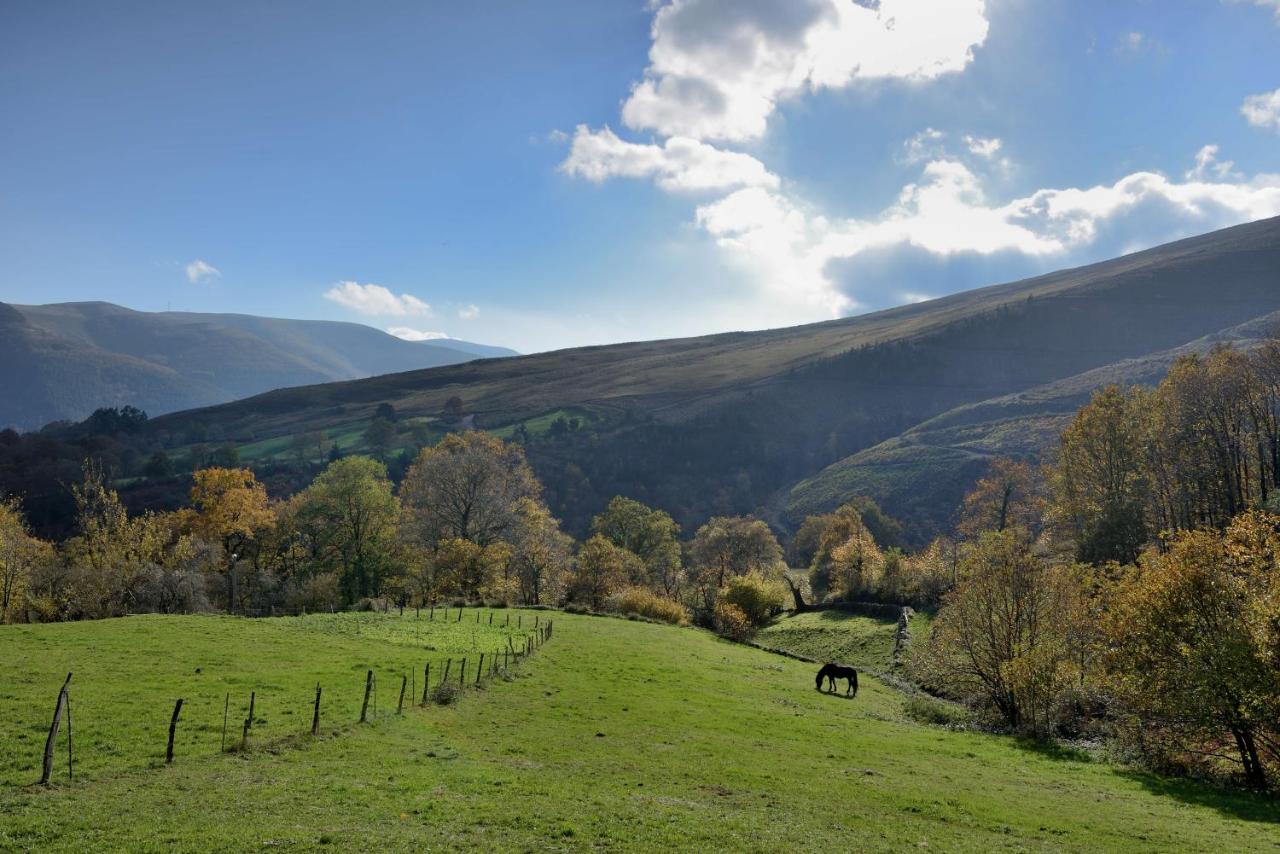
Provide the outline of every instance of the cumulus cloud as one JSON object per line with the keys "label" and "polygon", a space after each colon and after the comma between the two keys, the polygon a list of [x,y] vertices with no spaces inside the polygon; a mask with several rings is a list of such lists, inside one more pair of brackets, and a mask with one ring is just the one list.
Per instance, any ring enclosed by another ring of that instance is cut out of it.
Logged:
{"label": "cumulus cloud", "polygon": [[202,259],[197,259],[190,262],[185,265],[185,273],[188,279],[191,283],[196,284],[215,278],[220,277],[221,274],[219,270]]}
{"label": "cumulus cloud", "polygon": [[393,316],[428,315],[432,313],[429,305],[413,295],[407,294],[396,295],[386,288],[376,284],[362,284],[352,281],[342,281],[333,286],[322,295],[326,298],[358,313],[375,316]]}
{"label": "cumulus cloud", "polygon": [[1221,179],[1243,179],[1242,175],[1234,170],[1235,165],[1234,161],[1218,161],[1220,146],[1216,144],[1207,144],[1198,151],[1195,157],[1195,165],[1185,173],[1184,178],[1189,181],[1199,181],[1211,178]]}
{"label": "cumulus cloud", "polygon": [[761,136],[779,102],[807,90],[845,87],[858,80],[924,81],[965,69],[988,32],[984,0],[886,0],[866,5],[847,0],[791,0],[785,3],[733,0],[677,0],[659,8],[653,21],[649,67],[622,107],[623,121],[632,129],[651,129],[665,136],[699,139],[744,140]]}
{"label": "cumulus cloud", "polygon": [[607,127],[595,132],[580,124],[575,131],[570,154],[560,167],[565,173],[599,183],[613,177],[651,178],[665,190],[673,192],[725,191],[744,186],[778,187],[779,181],[758,159],[744,153],[721,150],[709,144],[685,137],[670,137],[662,145],[625,142]]}
{"label": "cumulus cloud", "polygon": [[1002,254],[1033,259],[1061,260],[1078,250],[1095,247],[1104,232],[1116,251],[1127,251],[1187,233],[1280,214],[1280,175],[1260,175],[1250,180],[1233,181],[1211,178],[1214,149],[1180,182],[1154,172],[1131,173],[1112,184],[1083,188],[1046,189],[1000,204],[988,199],[981,178],[956,159],[933,160],[924,166],[919,181],[903,187],[895,203],[876,216],[864,219],[828,218],[779,193],[759,188],[744,189],[697,209],[696,220],[725,251],[764,278],[764,288],[835,316],[866,305],[850,297],[850,289],[830,274],[834,262],[856,271],[848,262],[870,252],[906,247],[940,257]]}
{"label": "cumulus cloud", "polygon": [[1002,140],[998,138],[984,138],[971,135],[964,135],[963,140],[970,154],[987,159],[995,158],[1002,147]]}
{"label": "cumulus cloud", "polygon": [[945,155],[944,141],[946,136],[942,131],[929,127],[915,134],[903,143],[901,154],[898,159],[903,164],[912,165],[927,160]]}
{"label": "cumulus cloud", "polygon": [[1256,127],[1280,131],[1280,89],[1271,92],[1254,95],[1247,97],[1241,107],[1241,113],[1249,124]]}
{"label": "cumulus cloud", "polygon": [[385,331],[394,336],[406,340],[416,342],[444,339],[451,338],[447,333],[438,331],[425,331],[407,327],[390,327]]}
{"label": "cumulus cloud", "polygon": [[463,320],[471,320],[477,318],[480,313],[479,307],[473,304],[469,304],[460,308],[457,313],[459,318]]}

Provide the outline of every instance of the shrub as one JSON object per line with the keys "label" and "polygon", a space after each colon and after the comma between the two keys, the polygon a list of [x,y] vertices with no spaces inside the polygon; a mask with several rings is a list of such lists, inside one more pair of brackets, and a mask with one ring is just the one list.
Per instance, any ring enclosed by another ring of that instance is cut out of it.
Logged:
{"label": "shrub", "polygon": [[688,621],[688,612],[684,606],[642,587],[628,587],[610,597],[607,603],[608,610],[617,613],[644,617],[676,625],[685,625]]}
{"label": "shrub", "polygon": [[909,699],[903,708],[907,716],[919,722],[955,728],[966,726],[971,716],[963,706],[942,701],[923,694],[917,694]]}
{"label": "shrub", "polygon": [[738,641],[746,640],[753,634],[753,626],[741,608],[734,604],[720,600],[715,606],[713,613],[714,628],[717,633],[727,638]]}
{"label": "shrub", "polygon": [[761,572],[753,571],[748,574],[731,578],[719,594],[719,601],[737,607],[749,624],[754,627],[761,626],[783,607],[786,601],[787,593],[781,582],[776,579],[766,578]]}
{"label": "shrub", "polygon": [[442,683],[432,690],[430,697],[433,702],[441,706],[452,705],[458,701],[462,693],[459,685],[455,682],[450,681]]}
{"label": "shrub", "polygon": [[337,608],[341,602],[341,594],[338,575],[334,573],[321,573],[311,577],[290,592],[287,598],[287,606],[292,610],[304,610],[314,612],[328,611]]}

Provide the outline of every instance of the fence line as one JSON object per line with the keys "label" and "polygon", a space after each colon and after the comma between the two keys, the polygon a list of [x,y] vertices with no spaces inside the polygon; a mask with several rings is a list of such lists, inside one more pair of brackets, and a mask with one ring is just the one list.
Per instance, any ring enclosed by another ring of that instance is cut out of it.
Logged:
{"label": "fence line", "polygon": [[[552,637],[554,621],[549,619],[544,625],[537,617],[534,629],[524,635],[524,640],[518,651],[511,635],[506,636],[507,648],[481,653],[470,688],[482,689],[486,681],[507,676],[512,668],[528,658]],[[72,674],[68,673],[58,693],[54,713],[43,751],[41,785],[51,785],[55,752],[64,714],[66,719],[68,780],[74,780],[70,694]],[[377,720],[377,681],[375,669],[367,669],[364,694],[358,724],[370,723],[369,708],[372,699],[373,723]],[[175,746],[185,700],[177,697],[168,725],[164,765],[172,765],[175,761]],[[250,692],[248,711],[243,723],[240,750],[247,749],[255,717],[256,689]],[[316,683],[309,733],[313,738],[320,734],[322,684]],[[227,752],[226,738],[229,715],[230,691],[224,696],[224,710],[220,738],[219,755]],[[424,664],[424,683],[419,706],[424,708],[431,702],[431,661]],[[458,671],[457,682],[458,697],[468,690],[466,674],[467,657],[463,657]],[[402,672],[396,715],[402,715],[409,676]],[[450,675],[453,659],[448,658],[436,690],[451,686]],[[453,622],[462,621],[462,608]],[[453,702],[452,698],[439,697],[440,702]],[[416,687],[410,695],[411,705],[416,695]],[[481,621],[477,610],[476,623]],[[492,610],[488,619],[492,625]],[[498,659],[501,654],[502,663],[499,667]]]}

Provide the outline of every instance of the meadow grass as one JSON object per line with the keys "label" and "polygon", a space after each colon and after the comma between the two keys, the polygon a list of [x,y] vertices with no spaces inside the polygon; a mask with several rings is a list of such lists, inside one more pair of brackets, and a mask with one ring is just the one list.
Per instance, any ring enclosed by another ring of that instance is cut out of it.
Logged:
{"label": "meadow grass", "polygon": [[[177,851],[318,850],[615,850],[1106,851],[1275,851],[1280,844],[1280,807],[1272,800],[1147,775],[1007,738],[916,723],[904,712],[905,696],[868,677],[854,700],[815,692],[811,665],[721,640],[700,630],[556,613],[554,638],[509,681],[497,680],[451,707],[431,706],[284,749],[188,759],[168,768],[136,770],[86,783],[0,791],[0,849]],[[84,639],[100,645],[131,622],[84,624]],[[186,619],[153,620],[156,630],[184,636]]]}
{"label": "meadow grass", "polygon": [[[183,759],[217,756],[221,748],[224,711],[229,693],[228,745],[239,745],[251,691],[256,695],[252,743],[263,744],[309,731],[316,684],[322,685],[322,725],[329,729],[358,721],[368,669],[375,671],[377,711],[381,716],[395,711],[402,674],[409,675],[420,696],[425,665],[431,663],[433,684],[442,676],[444,660],[452,658],[455,679],[462,658],[467,656],[472,677],[480,656],[506,647],[509,636],[518,648],[538,617],[534,612],[479,609],[452,610],[436,609],[434,622],[409,610],[404,614],[348,613],[265,619],[218,616],[138,616],[114,620],[0,628],[0,745],[0,788],[28,784],[39,778],[43,747],[58,690],[70,671],[75,775],[85,780],[163,762],[169,720],[177,697],[184,700],[174,751]],[[59,745],[58,777],[67,777],[64,736]]]}
{"label": "meadow grass", "polygon": [[[755,640],[765,646],[822,661],[833,661],[850,665],[874,673],[888,672],[893,666],[892,656],[897,620],[833,610],[798,613],[786,612],[756,633]],[[923,612],[916,612],[910,623],[913,645],[928,636],[930,616]]]}

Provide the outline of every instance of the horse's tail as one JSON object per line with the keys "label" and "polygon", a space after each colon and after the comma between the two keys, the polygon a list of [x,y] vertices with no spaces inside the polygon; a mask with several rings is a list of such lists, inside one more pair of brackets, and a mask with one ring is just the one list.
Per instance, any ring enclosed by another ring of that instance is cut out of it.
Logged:
{"label": "horse's tail", "polygon": [[852,682],[852,693],[856,695],[858,688],[858,672],[856,669],[852,669],[851,684]]}

